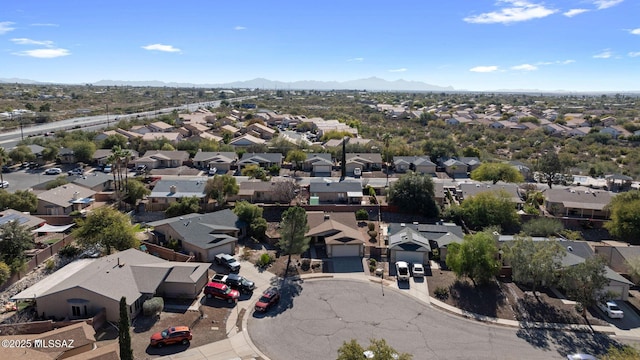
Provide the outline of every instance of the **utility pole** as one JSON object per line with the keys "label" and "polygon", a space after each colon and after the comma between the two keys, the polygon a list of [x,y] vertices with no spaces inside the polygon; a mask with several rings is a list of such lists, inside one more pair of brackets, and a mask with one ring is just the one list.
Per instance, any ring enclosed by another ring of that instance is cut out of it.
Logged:
{"label": "utility pole", "polygon": [[107,121],[107,129],[109,126],[109,113],[108,104],[106,104]]}
{"label": "utility pole", "polygon": [[20,126],[21,136],[21,140],[24,140],[23,125],[23,118],[21,114],[20,116]]}

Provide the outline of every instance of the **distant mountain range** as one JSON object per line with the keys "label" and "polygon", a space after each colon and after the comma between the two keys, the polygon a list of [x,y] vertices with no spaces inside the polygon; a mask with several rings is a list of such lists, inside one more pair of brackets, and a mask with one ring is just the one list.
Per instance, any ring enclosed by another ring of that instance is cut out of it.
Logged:
{"label": "distant mountain range", "polygon": [[[446,86],[446,87],[428,84],[423,82],[402,80],[389,81],[375,77],[370,78],[346,81],[342,82],[336,81],[317,81],[313,80],[289,82],[276,81],[262,78],[258,78],[250,80],[227,83],[211,84],[201,84],[153,81],[102,80],[94,83],[92,85],[101,86],[172,87],[190,88],[188,87],[205,88],[241,88],[272,89],[295,90],[358,90],[381,91],[454,91],[454,87]],[[24,79],[12,78],[8,79],[4,78],[0,78],[0,82],[5,83],[46,84],[47,83]]]}

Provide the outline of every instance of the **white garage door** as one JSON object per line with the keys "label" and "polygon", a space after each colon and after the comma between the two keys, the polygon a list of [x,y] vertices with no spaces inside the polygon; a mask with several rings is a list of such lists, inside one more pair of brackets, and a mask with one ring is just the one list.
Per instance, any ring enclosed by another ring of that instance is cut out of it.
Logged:
{"label": "white garage door", "polygon": [[235,243],[230,243],[217,247],[213,248],[208,251],[208,261],[210,262],[214,261],[215,255],[222,253],[225,253],[233,255],[233,254]]}
{"label": "white garage door", "polygon": [[330,165],[319,165],[314,167],[314,172],[317,173],[331,173],[331,170],[332,166]]}
{"label": "white garage door", "polygon": [[360,246],[358,245],[332,245],[332,257],[341,257],[360,256]]}
{"label": "white garage door", "polygon": [[395,261],[404,261],[410,263],[424,263],[424,252],[408,251],[396,251],[396,256]]}

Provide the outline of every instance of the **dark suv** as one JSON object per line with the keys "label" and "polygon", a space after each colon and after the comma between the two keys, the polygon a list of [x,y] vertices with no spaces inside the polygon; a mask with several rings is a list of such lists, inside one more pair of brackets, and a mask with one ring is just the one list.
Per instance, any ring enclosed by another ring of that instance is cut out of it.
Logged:
{"label": "dark suv", "polygon": [[237,274],[232,273],[227,275],[226,284],[230,286],[231,288],[236,289],[243,293],[249,294],[252,293],[255,288],[255,283]]}

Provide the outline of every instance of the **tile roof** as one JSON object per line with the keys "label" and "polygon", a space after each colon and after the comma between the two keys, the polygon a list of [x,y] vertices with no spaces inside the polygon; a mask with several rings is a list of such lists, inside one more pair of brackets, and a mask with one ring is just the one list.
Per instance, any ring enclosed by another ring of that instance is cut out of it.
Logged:
{"label": "tile roof", "polygon": [[77,192],[80,199],[90,198],[94,196],[96,192],[83,186],[81,186],[71,183],[69,183],[38,194],[37,198],[41,201],[45,201],[62,207],[67,207],[71,205],[75,193]]}

